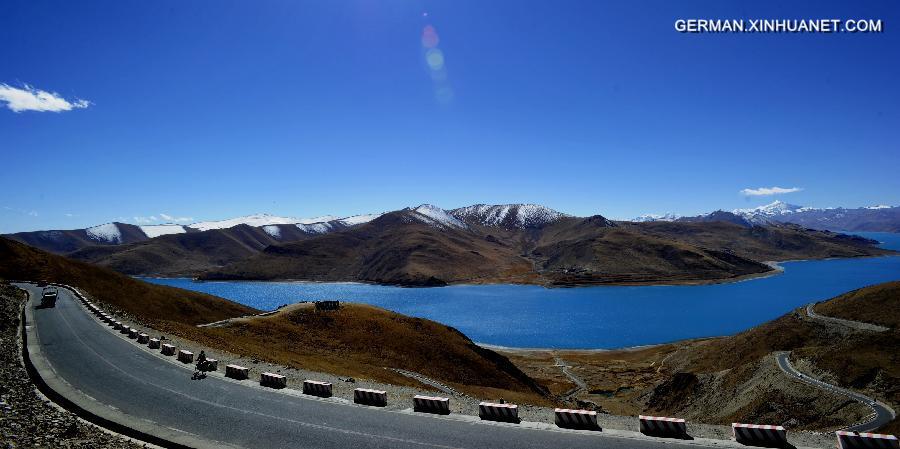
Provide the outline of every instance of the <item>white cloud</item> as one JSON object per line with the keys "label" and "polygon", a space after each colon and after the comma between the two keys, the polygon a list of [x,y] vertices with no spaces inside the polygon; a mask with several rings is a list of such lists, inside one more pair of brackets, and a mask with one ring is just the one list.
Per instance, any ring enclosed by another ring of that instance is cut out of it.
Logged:
{"label": "white cloud", "polygon": [[0,82],[0,102],[6,102],[9,109],[15,112],[30,111],[41,111],[60,112],[75,109],[87,108],[91,104],[89,101],[81,99],[67,100],[56,93],[36,89],[26,84],[21,88],[13,87]]}
{"label": "white cloud", "polygon": [[158,215],[164,220],[166,220],[172,222],[184,222],[193,221],[193,217],[175,217],[168,214],[162,213]]}
{"label": "white cloud", "polygon": [[156,221],[159,219],[155,216],[151,216],[147,217],[141,216],[136,216],[132,218],[134,218],[135,222],[140,223],[151,223]]}
{"label": "white cloud", "polygon": [[804,189],[796,187],[790,188],[785,188],[774,186],[772,187],[762,187],[755,189],[743,189],[739,192],[746,196],[767,196],[790,193],[797,192]]}
{"label": "white cloud", "polygon": [[33,210],[31,211],[30,211],[26,214],[29,216],[37,217],[39,215],[37,211]]}

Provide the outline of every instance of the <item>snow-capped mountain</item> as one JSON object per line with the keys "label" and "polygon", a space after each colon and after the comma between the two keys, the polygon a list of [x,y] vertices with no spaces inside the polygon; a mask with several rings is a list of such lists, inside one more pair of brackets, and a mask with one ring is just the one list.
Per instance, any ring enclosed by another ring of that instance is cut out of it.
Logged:
{"label": "snow-capped mountain", "polygon": [[415,208],[405,209],[410,212],[410,217],[417,220],[430,225],[441,228],[451,227],[456,228],[467,228],[466,224],[461,221],[443,209],[433,205],[427,204],[423,204]]}
{"label": "snow-capped mountain", "polygon": [[324,234],[338,230],[366,223],[374,219],[379,217],[384,214],[366,214],[364,215],[358,215],[342,218],[336,218],[325,221],[308,223],[306,222],[315,219],[305,219],[297,223],[265,225],[261,227],[266,233],[277,240],[281,240],[284,236],[282,226],[293,226],[300,230],[303,234],[310,235]]}
{"label": "snow-capped mountain", "polygon": [[814,210],[814,208],[800,206],[791,204],[777,200],[771,203],[753,208],[741,209],[736,209],[731,212],[752,220],[757,217],[772,217],[806,211],[810,210]]}
{"label": "snow-capped mountain", "polygon": [[663,214],[646,214],[636,217],[631,220],[633,222],[644,222],[667,221],[674,221],[682,217],[681,216],[673,213],[668,212]]}
{"label": "snow-capped mountain", "polygon": [[159,225],[142,225],[138,226],[148,238],[154,238],[162,235],[175,234],[179,234],[187,232],[186,227],[182,225],[174,224],[163,224]]}
{"label": "snow-capped mountain", "polygon": [[123,240],[122,233],[116,223],[108,223],[96,226],[85,229],[87,236],[93,240],[104,243],[120,244]]}
{"label": "snow-capped mountain", "polygon": [[255,214],[253,215],[244,216],[224,220],[199,222],[187,225],[187,227],[201,231],[205,231],[213,229],[224,229],[243,224],[255,227],[283,224],[308,224],[325,222],[337,219],[337,217],[331,216],[325,216],[310,218],[304,218],[284,217],[265,214]]}
{"label": "snow-capped mountain", "polygon": [[452,216],[464,222],[475,225],[515,229],[538,228],[554,222],[567,215],[544,206],[533,204],[516,204],[494,205],[477,204],[449,211]]}
{"label": "snow-capped mountain", "polygon": [[790,223],[813,229],[843,231],[900,232],[900,206],[877,205],[854,208],[835,207],[819,208],[790,204],[779,200],[759,207],[735,209],[730,212],[720,210],[691,217],[679,217],[669,214],[660,216],[650,214],[635,218],[633,222],[672,221],[669,217],[674,217],[674,221],[694,222],[707,221],[728,221],[746,226],[759,225],[776,225],[780,223]]}
{"label": "snow-capped mountain", "polygon": [[383,215],[383,213],[378,213],[374,214],[364,214],[347,217],[335,220],[346,226],[352,226],[360,224],[367,223]]}

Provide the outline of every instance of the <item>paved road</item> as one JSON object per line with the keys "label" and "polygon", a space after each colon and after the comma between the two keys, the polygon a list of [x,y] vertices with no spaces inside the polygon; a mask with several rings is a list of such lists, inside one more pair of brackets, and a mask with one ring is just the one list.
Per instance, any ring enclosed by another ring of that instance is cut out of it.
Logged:
{"label": "paved road", "polygon": [[570,371],[571,366],[559,357],[555,355],[554,356],[556,366],[560,367],[563,374],[576,385],[573,389],[568,392],[563,398],[565,400],[570,400],[577,394],[582,391],[587,389],[587,383]]}
{"label": "paved road", "polygon": [[875,430],[891,421],[894,417],[894,411],[884,404],[877,402],[873,399],[859,393],[826,383],[803,374],[798,371],[791,365],[788,352],[780,352],[776,354],[776,359],[779,367],[787,374],[797,379],[821,389],[846,396],[859,402],[873,409],[875,415],[869,420],[852,425],[844,430],[862,432],[866,432]]}
{"label": "paved road", "polygon": [[400,374],[418,381],[422,383],[433,387],[446,394],[458,397],[464,397],[468,398],[469,396],[462,393],[445,384],[416,372],[396,368],[392,368],[392,370]]}
{"label": "paved road", "polygon": [[[585,432],[529,428],[524,425],[482,423],[472,417],[437,417],[409,412],[389,411],[286,394],[214,376],[198,381],[191,381],[192,370],[169,362],[110,331],[86,312],[68,290],[62,289],[56,308],[33,310],[33,322],[26,323],[37,335],[28,342],[50,364],[45,377],[62,380],[61,384],[68,384],[70,398],[85,393],[95,407],[115,409],[113,421],[133,427],[137,423],[153,429],[167,429],[170,433],[199,442],[227,442],[231,445],[248,448],[417,448],[426,447],[449,448],[616,448],[659,449],[680,445],[719,447],[735,443],[709,440],[679,441],[651,439],[622,431]],[[40,290],[33,286],[23,285],[32,295],[31,308]]]}
{"label": "paved road", "polygon": [[876,332],[884,332],[889,330],[889,328],[869,323],[862,322],[843,319],[826,316],[821,315],[815,312],[814,308],[817,303],[809,303],[806,308],[807,316],[813,319],[852,328],[858,330]]}

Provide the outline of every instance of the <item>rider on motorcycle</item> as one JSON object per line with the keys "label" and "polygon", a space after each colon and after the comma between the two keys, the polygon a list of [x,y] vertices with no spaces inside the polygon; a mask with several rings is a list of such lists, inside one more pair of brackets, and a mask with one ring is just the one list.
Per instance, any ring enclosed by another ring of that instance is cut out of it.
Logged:
{"label": "rider on motorcycle", "polygon": [[205,352],[202,349],[201,351],[197,358],[197,370],[202,372],[204,370],[207,359]]}

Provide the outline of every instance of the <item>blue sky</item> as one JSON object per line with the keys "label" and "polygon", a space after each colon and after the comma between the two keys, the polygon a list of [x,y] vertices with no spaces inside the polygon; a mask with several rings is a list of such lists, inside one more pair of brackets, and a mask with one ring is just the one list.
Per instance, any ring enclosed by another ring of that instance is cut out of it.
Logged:
{"label": "blue sky", "polygon": [[[811,206],[860,206],[881,203],[900,205],[900,112],[900,69],[897,2],[796,2],[416,1],[410,0],[209,2],[55,2],[14,0],[0,3],[0,85],[33,93],[43,89],[68,102],[71,110],[58,112],[14,111],[0,100],[0,232],[79,227],[116,220],[164,214],[198,220],[265,212],[289,216],[342,215],[397,209],[426,202],[449,208],[476,203],[533,202],[576,215],[603,214],[617,219],[666,210],[683,214],[760,205],[776,199]],[[672,25],[677,18],[873,18],[886,23],[881,34],[679,34]],[[802,187],[800,192],[768,196],[742,196],[741,189]]]}

